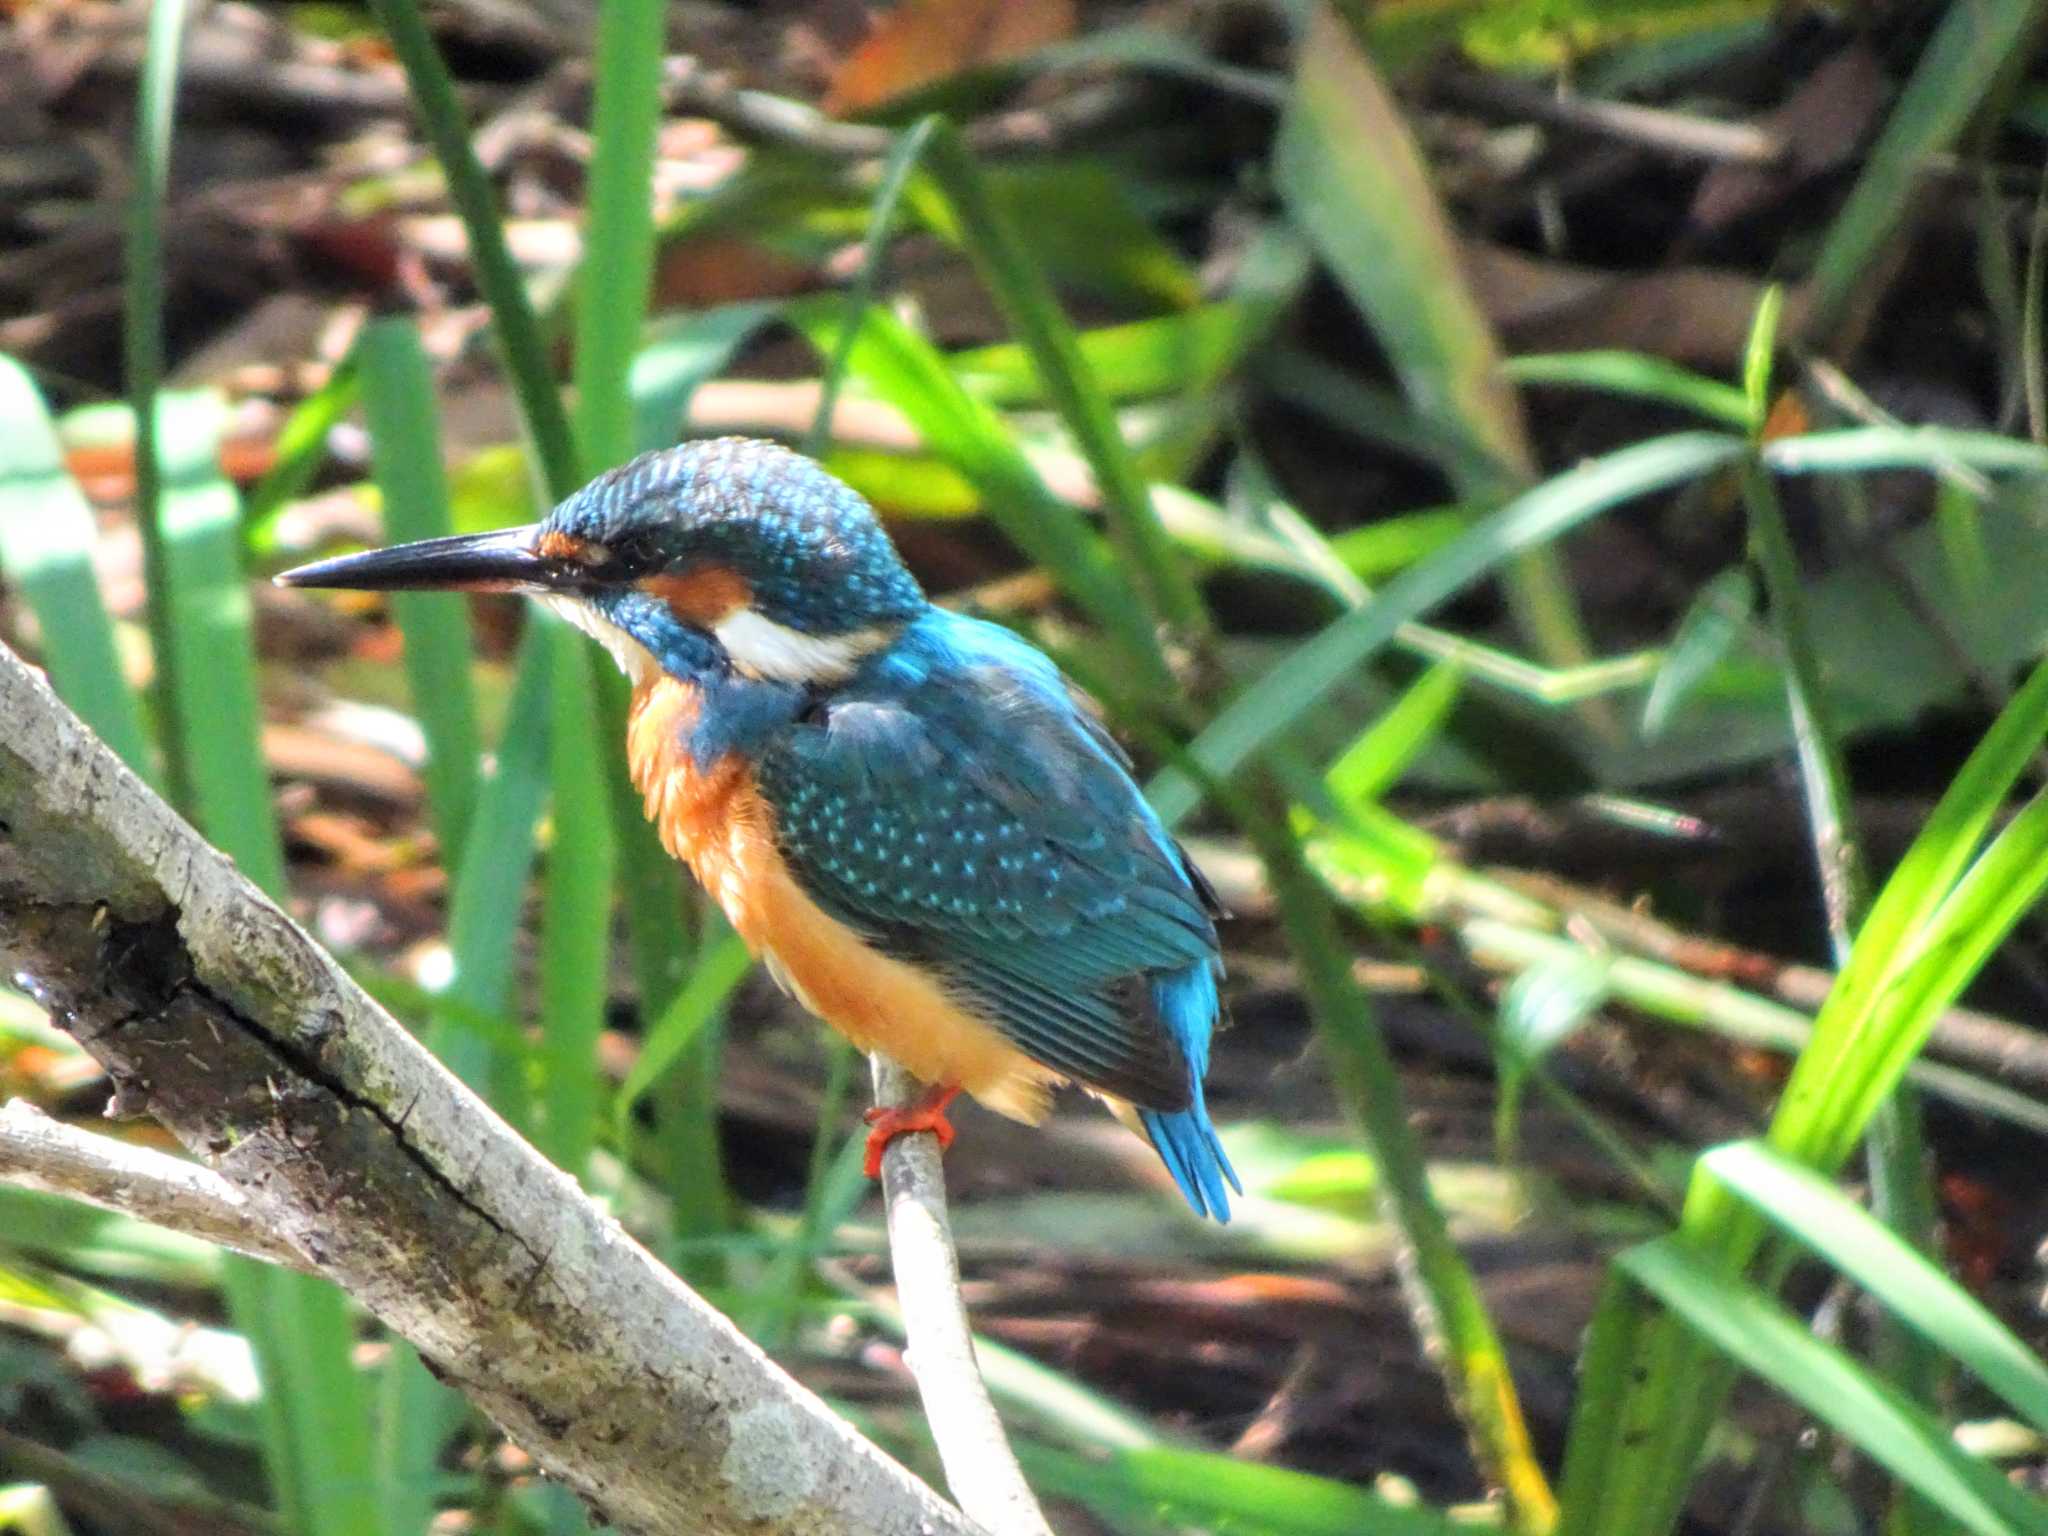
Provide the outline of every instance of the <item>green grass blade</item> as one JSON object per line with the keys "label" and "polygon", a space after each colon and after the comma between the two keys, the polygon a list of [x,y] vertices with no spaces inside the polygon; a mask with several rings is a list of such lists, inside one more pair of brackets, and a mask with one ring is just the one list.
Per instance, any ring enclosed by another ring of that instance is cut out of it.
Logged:
{"label": "green grass blade", "polygon": [[[1213,389],[1251,358],[1281,306],[1264,296],[1228,299],[1169,314],[1084,330],[1076,337],[1082,356],[1103,394],[1113,402],[1126,403]],[[1027,350],[1015,343],[997,343],[951,353],[954,372],[968,390],[989,405],[1004,408],[1044,405],[1047,397]]]}
{"label": "green grass blade", "polygon": [[1645,736],[1657,736],[1669,725],[1683,703],[1738,643],[1754,614],[1756,593],[1749,571],[1738,565],[1705,582],[1681,618],[1645,700],[1641,725]]}
{"label": "green grass blade", "polygon": [[1206,634],[1210,623],[1196,586],[1161,524],[1148,487],[1120,433],[1113,410],[1096,383],[1071,326],[1037,265],[1031,260],[1011,218],[991,193],[975,160],[951,125],[937,125],[924,155],[930,172],[960,222],[968,253],[1021,345],[1031,354],[1043,387],[1095,474],[1123,554],[1138,573],[1151,612],[1165,625],[1192,639]]}
{"label": "green grass blade", "polygon": [[156,778],[154,759],[136,702],[128,685],[92,563],[97,530],[83,494],[66,469],[62,451],[42,397],[27,372],[12,359],[0,355],[0,565],[34,611],[41,633],[43,662],[58,694],[146,782]]}
{"label": "green grass blade", "polygon": [[[686,931],[682,893],[686,878],[647,825],[639,803],[621,777],[628,804],[618,805],[620,882],[643,1030],[642,1062],[682,1009],[690,1017],[687,1039],[675,1049],[653,1053],[660,1072],[670,1073],[660,1093],[661,1170],[672,1201],[672,1225],[683,1243],[714,1236],[730,1227],[734,1204],[727,1187],[718,1127],[719,1010],[745,972],[744,956],[719,949],[722,920],[706,915],[696,936]],[[638,450],[645,451],[673,442],[695,388],[722,368],[750,335],[780,313],[779,304],[759,303],[728,306],[668,321],[634,359],[630,377]],[[654,1084],[652,1072],[630,1082],[614,1099],[616,1141],[623,1148],[630,1145],[630,1108]],[[626,680],[600,671],[616,712],[623,707]]]}
{"label": "green grass blade", "polygon": [[1441,465],[1471,453],[1469,445],[1453,428],[1424,416],[1392,390],[1367,381],[1299,347],[1278,339],[1256,362],[1253,374],[1260,386],[1274,396],[1319,417],[1330,426],[1366,442],[1386,447],[1427,463]]}
{"label": "green grass blade", "polygon": [[578,276],[574,370],[577,439],[585,474],[623,463],[635,450],[630,372],[641,342],[654,261],[652,175],[660,101],[665,6],[658,0],[612,0],[598,10],[590,175],[584,256]]}
{"label": "green grass blade", "polygon": [[[157,440],[170,448],[163,465],[164,602],[172,621],[176,711],[201,828],[251,879],[278,900],[284,896],[285,874],[262,745],[249,594],[241,567],[238,498],[217,467],[224,407],[215,396],[161,396]],[[266,1393],[266,1460],[290,1516],[306,1536],[338,1536],[370,1529],[376,1515],[375,1467],[364,1385],[352,1362],[353,1331],[338,1291],[308,1277],[231,1258],[225,1271],[236,1325],[250,1331]]]}
{"label": "green grass blade", "polygon": [[[2015,695],[1957,774],[1879,896],[1858,934],[1850,960],[1816,1018],[1815,1040],[1787,1088],[1775,1124],[1795,1142],[1805,1143],[1817,1127],[1820,1106],[1833,1097],[1827,1084],[1869,1026],[1873,1013],[1914,959],[1924,935],[1932,932],[1941,907],[1956,890],[2004,800],[2048,730],[2048,663],[2042,664]],[[1826,1168],[1826,1148],[1791,1145],[1773,1135],[1781,1149]]]}
{"label": "green grass blade", "polygon": [[[300,1501],[295,1527],[309,1536],[357,1536],[376,1529],[379,1473],[365,1382],[353,1363],[355,1334],[347,1300],[334,1286],[311,1277],[232,1257],[226,1261],[233,1315],[239,1327],[254,1309],[262,1312],[269,1351],[257,1354],[266,1392],[281,1397]],[[235,1271],[254,1271],[237,1279]]]}
{"label": "green grass blade", "polygon": [[[622,680],[593,674],[595,656],[581,635],[565,628],[555,635],[553,734],[554,839],[548,862],[543,924],[542,987],[547,1146],[554,1159],[580,1175],[594,1146],[598,1123],[596,1043],[604,1022],[615,866],[624,865],[635,896],[648,895],[661,853],[618,761],[629,706]],[[664,7],[656,0],[623,0],[598,11],[590,198],[576,314],[576,433],[583,474],[623,463],[636,447],[632,381],[653,272],[652,170],[659,114]],[[673,882],[635,925],[636,971],[644,988],[665,979],[665,961],[688,946],[679,897]],[[666,1003],[665,991],[642,998],[649,1013]]]}
{"label": "green grass blade", "polygon": [[467,1411],[466,1401],[434,1378],[409,1342],[395,1335],[385,1335],[386,1358],[375,1388],[375,1447],[377,1522],[371,1529],[380,1536],[427,1530],[435,1511],[441,1479],[439,1463],[442,1450]]}
{"label": "green grass blade", "polygon": [[[1772,1121],[1770,1142],[1778,1151],[1825,1174],[1839,1167],[1918,1051],[1933,1023],[2048,883],[2048,801],[2032,800],[1979,858],[1982,838],[2048,729],[2048,664],[2041,665],[2014,696],[1958,773],[1870,909],[1845,967],[1824,1003]],[[1696,1339],[1666,1319],[1631,1313],[1627,1346],[1636,1361],[1618,1406],[1582,1402],[1567,1446],[1566,1530],[1574,1536],[1666,1531],[1678,1515],[1688,1474],[1729,1385]],[[1695,1176],[1683,1228],[1698,1250],[1731,1277],[1753,1260],[1764,1237],[1762,1222],[1712,1180]],[[1596,1337],[1624,1325],[1595,1317]]]}
{"label": "green grass blade", "polygon": [[1506,381],[1492,332],[1462,281],[1457,250],[1419,150],[1380,78],[1335,7],[1319,6],[1302,42],[1294,85],[1275,150],[1275,177],[1289,210],[1380,339],[1412,405],[1438,428],[1453,433],[1457,449],[1442,465],[1464,500],[1488,501],[1517,490],[1534,469],[1517,399]]}
{"label": "green grass blade", "polygon": [[1955,999],[2048,886],[2048,797],[2037,795],[2009,822],[1908,947],[1909,963],[1895,975],[1886,994],[1855,1030],[1823,1030],[1828,1017],[1817,1020],[1813,1058],[1826,1047],[1839,1059],[1828,1083],[1815,1083],[1817,1072],[1803,1057],[1772,1127],[1772,1144],[1826,1170],[1846,1159],[1866,1123],[1924,1043],[1939,1013]]}
{"label": "green grass blade", "polygon": [[163,472],[157,399],[165,371],[163,218],[183,33],[188,9],[186,0],[164,0],[150,8],[135,114],[133,178],[124,236],[123,361],[127,394],[135,422],[135,515],[142,543],[148,624],[155,672],[153,688],[155,724],[164,748],[164,786],[173,805],[190,814],[194,803],[180,712],[175,708],[177,655],[167,595],[167,536],[162,525]]}
{"label": "green grass blade", "polygon": [[755,331],[780,315],[781,305],[769,301],[728,305],[655,323],[633,360],[630,373],[635,453],[666,447],[677,441],[685,422],[688,400],[699,385],[722,369]]}
{"label": "green grass blade", "polygon": [[1793,475],[1916,469],[1942,475],[1958,464],[1985,472],[2048,476],[2048,448],[1994,432],[1926,426],[1915,427],[1878,425],[1812,433],[1777,439],[1762,446],[1761,458],[1773,472]]}
{"label": "green grass blade", "polygon": [[855,341],[878,288],[896,218],[915,171],[944,119],[930,114],[896,136],[885,159],[869,215],[861,267],[846,301],[847,319],[823,374],[816,413],[802,450],[812,458],[822,458],[831,446],[831,425]]}
{"label": "green grass blade", "polygon": [[1924,1497],[1947,1517],[1980,1536],[2011,1536],[2048,1531],[2048,1507],[2013,1488],[1997,1470],[1958,1448],[1943,1426],[1878,1380],[1837,1347],[1812,1335],[1804,1321],[1785,1312],[1765,1293],[1704,1264],[1676,1239],[1661,1239],[1625,1252],[1617,1263],[1719,1351],[1807,1408]]}
{"label": "green grass blade", "polygon": [[562,1168],[581,1176],[596,1142],[599,1082],[596,1044],[605,1021],[612,909],[613,829],[607,782],[615,766],[606,759],[617,750],[612,739],[601,740],[592,728],[590,669],[600,659],[581,633],[565,625],[552,625],[549,637],[555,648],[552,676],[553,726],[550,745],[554,836],[548,852],[542,920],[541,984],[544,1151]]}
{"label": "green grass blade", "polygon": [[492,311],[495,331],[548,494],[559,501],[581,484],[576,444],[549,366],[542,330],[505,240],[494,192],[472,149],[453,81],[432,40],[419,6],[411,0],[370,0],[372,8],[404,70],[414,102],[447,182],[450,196],[463,222],[478,286]]}
{"label": "green grass blade", "polygon": [[448,939],[453,968],[445,994],[461,1007],[437,1015],[427,1037],[430,1045],[453,1072],[503,1110],[492,1087],[517,1072],[522,1063],[466,1020],[472,1013],[490,1016],[510,1014],[517,942],[535,850],[535,836],[550,784],[553,633],[536,622],[521,637],[509,707],[491,775],[484,780],[449,906]]}
{"label": "green grass blade", "polygon": [[1015,1449],[1034,1486],[1046,1494],[1081,1501],[1117,1521],[1145,1522],[1145,1528],[1197,1529],[1256,1532],[1269,1536],[1449,1536],[1463,1528],[1428,1506],[1397,1503],[1348,1484],[1310,1474],[1204,1452],[1167,1447],[1125,1449],[1097,1459],[1021,1441]]}
{"label": "green grass blade", "polygon": [[165,544],[164,584],[156,594],[171,621],[176,740],[186,752],[185,779],[192,787],[197,823],[210,841],[230,855],[246,875],[275,898],[283,899],[285,875],[268,775],[261,749],[261,713],[252,641],[252,608],[240,558],[239,497],[219,471],[218,447],[225,416],[224,402],[213,395],[166,395],[159,400],[158,441],[165,446],[160,522]]}
{"label": "green grass blade", "polygon": [[1395,1066],[1366,996],[1352,977],[1352,956],[1337,930],[1332,902],[1303,862],[1290,832],[1270,817],[1241,801],[1230,807],[1264,862],[1289,946],[1299,960],[1310,1006],[1331,1061],[1338,1090],[1371,1145],[1387,1215],[1397,1225],[1408,1260],[1403,1269],[1427,1355],[1442,1374],[1486,1477],[1505,1491],[1516,1530],[1547,1533],[1556,1521],[1556,1504],[1534,1450],[1505,1352],[1475,1281],[1429,1188],[1426,1163],[1411,1126]]}
{"label": "green grass blade", "polygon": [[1333,801],[1347,808],[1378,800],[1430,743],[1457,700],[1465,678],[1465,669],[1454,662],[1439,662],[1422,675],[1332,764],[1325,777]]}
{"label": "green grass blade", "polygon": [[274,463],[245,497],[245,537],[252,552],[265,555],[275,553],[275,522],[291,501],[305,494],[325,461],[330,435],[353,411],[361,395],[357,352],[355,348],[335,366],[326,382],[296,406],[276,436]]}
{"label": "green grass blade", "polygon": [[727,931],[703,949],[687,981],[648,1030],[639,1054],[614,1099],[615,1133],[622,1143],[628,1138],[633,1107],[667,1071],[677,1063],[714,1020],[720,1008],[751,968],[752,960],[739,938]]}
{"label": "green grass blade", "polygon": [[[1421,615],[1512,557],[1628,500],[1686,482],[1735,459],[1745,450],[1741,439],[1726,434],[1688,433],[1649,440],[1588,462],[1539,484],[1480,521],[1449,545],[1387,584],[1372,602],[1341,617],[1238,695],[1197,738],[1190,752],[1208,773],[1226,776],[1308,714],[1334,688],[1388,643],[1402,624]],[[1148,788],[1154,804],[1170,824],[1185,816],[1198,800],[1192,781],[1170,768]]]}
{"label": "green grass blade", "polygon": [[[865,314],[846,362],[850,375],[909,416],[931,450],[951,464],[980,491],[985,508],[1014,545],[1049,572],[1062,590],[1117,640],[1126,660],[1154,687],[1170,690],[1174,685],[1142,603],[1104,541],[1073,508],[1051,493],[1001,419],[962,388],[936,347],[883,308]],[[788,316],[824,357],[833,355],[845,325],[844,309],[835,301],[792,304]]]}
{"label": "green grass blade", "polygon": [[[1834,965],[1847,966],[1853,937],[1867,915],[1868,891],[1841,740],[1822,686],[1821,666],[1797,561],[1771,476],[1754,458],[1741,471],[1752,554],[1763,575],[1783,659],[1787,698]],[[1911,1243],[1930,1251],[1937,1240],[1934,1194],[1916,1095],[1902,1083],[1870,1120],[1869,1160],[1875,1203],[1896,1220]],[[1909,1400],[1930,1408],[1940,1399],[1942,1362],[1928,1343],[1889,1321],[1882,1324],[1876,1348],[1891,1384]],[[1743,373],[1753,441],[1761,441],[1769,416],[1771,367],[1781,290],[1771,287],[1759,308]],[[1939,1530],[1941,1522],[1922,1502],[1908,1498],[1895,1513],[1896,1536]]]}
{"label": "green grass blade", "polygon": [[2000,75],[2022,56],[2022,43],[2041,15],[2038,0],[1980,0],[1947,7],[1845,203],[1835,216],[1814,263],[1809,340],[1824,341],[1849,311],[1862,279],[1917,203],[1928,158],[1950,148]]}
{"label": "green grass blade", "polygon": [[1748,506],[1751,550],[1762,572],[1782,650],[1786,691],[1835,964],[1846,967],[1852,935],[1862,923],[1867,901],[1847,777],[1837,733],[1821,683],[1820,666],[1795,556],[1773,485],[1759,465],[1745,465],[1742,484]]}
{"label": "green grass blade", "polygon": [[[1359,29],[1340,7],[1317,6],[1306,29],[1274,153],[1274,176],[1287,207],[1374,331],[1417,414],[1450,433],[1453,447],[1439,462],[1462,500],[1488,507],[1526,488],[1538,472],[1519,399],[1508,380],[1492,329],[1466,282],[1452,229],[1406,121],[1365,49]],[[1520,626],[1548,665],[1580,665],[1592,655],[1571,588],[1555,551],[1534,546],[1507,572],[1506,594]]]}
{"label": "green grass blade", "polygon": [[[471,675],[474,663],[465,596],[403,591],[390,596],[391,608],[400,630],[411,697],[428,747],[424,778],[430,816],[451,880],[457,875],[474,815],[480,753]],[[373,467],[383,503],[385,540],[392,543],[444,536],[453,531],[430,368],[414,324],[408,319],[385,318],[366,326],[358,346],[365,413],[372,440]]]}
{"label": "green grass blade", "polygon": [[1768,1217],[1775,1225],[1868,1291],[1966,1369],[2042,1433],[2048,1434],[2048,1367],[1987,1308],[1918,1250],[1811,1170],[1782,1156],[1760,1141],[1717,1146],[1702,1157],[1700,1167]]}
{"label": "green grass blade", "polygon": [[[522,1036],[504,1022],[511,1008],[522,913],[535,852],[535,832],[549,791],[553,637],[546,625],[533,623],[521,638],[506,718],[492,770],[480,780],[469,835],[451,887],[448,921],[451,974],[445,990],[425,1000],[426,1042],[442,1061],[529,1132],[524,1089],[528,1051]],[[417,1530],[421,1508],[430,1508],[440,1453],[469,1410],[461,1397],[435,1380],[406,1341],[389,1337],[390,1358],[379,1388],[379,1458],[377,1491],[386,1533]]]}
{"label": "green grass blade", "polygon": [[1720,425],[1746,431],[1752,422],[1743,390],[1648,354],[1616,350],[1598,350],[1572,353],[1526,354],[1507,359],[1503,365],[1507,376],[1518,383],[1598,391],[1652,400],[1690,410]]}

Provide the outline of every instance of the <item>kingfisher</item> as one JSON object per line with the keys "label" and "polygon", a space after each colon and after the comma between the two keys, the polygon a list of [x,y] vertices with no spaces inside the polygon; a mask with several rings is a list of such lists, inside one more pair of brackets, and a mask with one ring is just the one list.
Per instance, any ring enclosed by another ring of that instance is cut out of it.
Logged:
{"label": "kingfisher", "polygon": [[657,450],[600,476],[530,526],[408,543],[305,565],[276,578],[285,586],[526,592],[599,642],[633,683],[625,755],[651,821],[783,989],[864,1051],[886,1053],[926,1086],[913,1105],[869,1111],[868,1176],[895,1135],[925,1130],[952,1144],[947,1108],[962,1090],[994,1111],[1029,1124],[1043,1119],[1056,1086],[1078,1084],[1152,1145],[1196,1214],[1229,1220],[1229,1188],[1243,1192],[1204,1106],[1204,1081],[1219,1005],[1218,903],[1210,886],[1143,799],[1127,756],[1050,660],[1011,630],[931,604],[865,499],[811,460],[771,442],[726,437]]}

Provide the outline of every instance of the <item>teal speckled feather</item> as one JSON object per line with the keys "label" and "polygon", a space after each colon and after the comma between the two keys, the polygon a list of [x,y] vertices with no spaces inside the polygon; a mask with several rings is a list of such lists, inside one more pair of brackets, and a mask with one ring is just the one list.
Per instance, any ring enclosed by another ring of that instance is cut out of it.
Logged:
{"label": "teal speckled feather", "polygon": [[1179,851],[1161,831],[1123,767],[1088,728],[1046,659],[999,628],[934,610],[762,754],[756,770],[758,787],[775,813],[782,853],[815,900],[889,953],[931,969],[1033,1058],[1083,1083],[1160,1111],[1186,1110],[1193,1093],[1188,1051],[1150,996],[1154,976],[1215,963],[1216,938],[1211,914]]}

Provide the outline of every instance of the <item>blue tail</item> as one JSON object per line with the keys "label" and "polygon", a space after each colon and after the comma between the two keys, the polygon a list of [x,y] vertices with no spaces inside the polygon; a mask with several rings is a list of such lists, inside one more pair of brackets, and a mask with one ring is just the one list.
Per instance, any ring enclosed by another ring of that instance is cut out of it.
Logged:
{"label": "blue tail", "polygon": [[1242,1187],[1219,1142],[1201,1100],[1198,1084],[1196,1102],[1189,1110],[1169,1113],[1141,1109],[1138,1114],[1157,1152],[1195,1212],[1226,1224],[1230,1218],[1230,1205],[1225,1183],[1242,1195]]}
{"label": "blue tail", "polygon": [[1154,996],[1161,1016],[1183,1051],[1191,1073],[1192,1102],[1186,1110],[1166,1112],[1140,1108],[1139,1118],[1163,1162],[1195,1212],[1227,1224],[1231,1213],[1226,1184],[1241,1195],[1242,1186],[1219,1142],[1205,1106],[1203,1087],[1211,1036],[1219,1008],[1215,967],[1206,961],[1155,979]]}

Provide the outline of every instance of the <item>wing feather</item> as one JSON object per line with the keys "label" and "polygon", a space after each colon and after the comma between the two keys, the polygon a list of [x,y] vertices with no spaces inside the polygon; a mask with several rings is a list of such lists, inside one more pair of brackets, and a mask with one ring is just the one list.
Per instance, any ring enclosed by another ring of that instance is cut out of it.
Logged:
{"label": "wing feather", "polygon": [[964,1001],[1036,1060],[1087,1085],[1163,1112],[1187,1108],[1193,1090],[1186,1051],[1159,1014],[1150,977],[1214,962],[1216,939],[1207,901],[1120,763],[1063,691],[1042,688],[1036,675],[985,663],[958,666],[930,665],[849,687],[779,736],[757,765],[757,785],[774,812],[780,850],[815,901],[887,953],[928,966]]}

